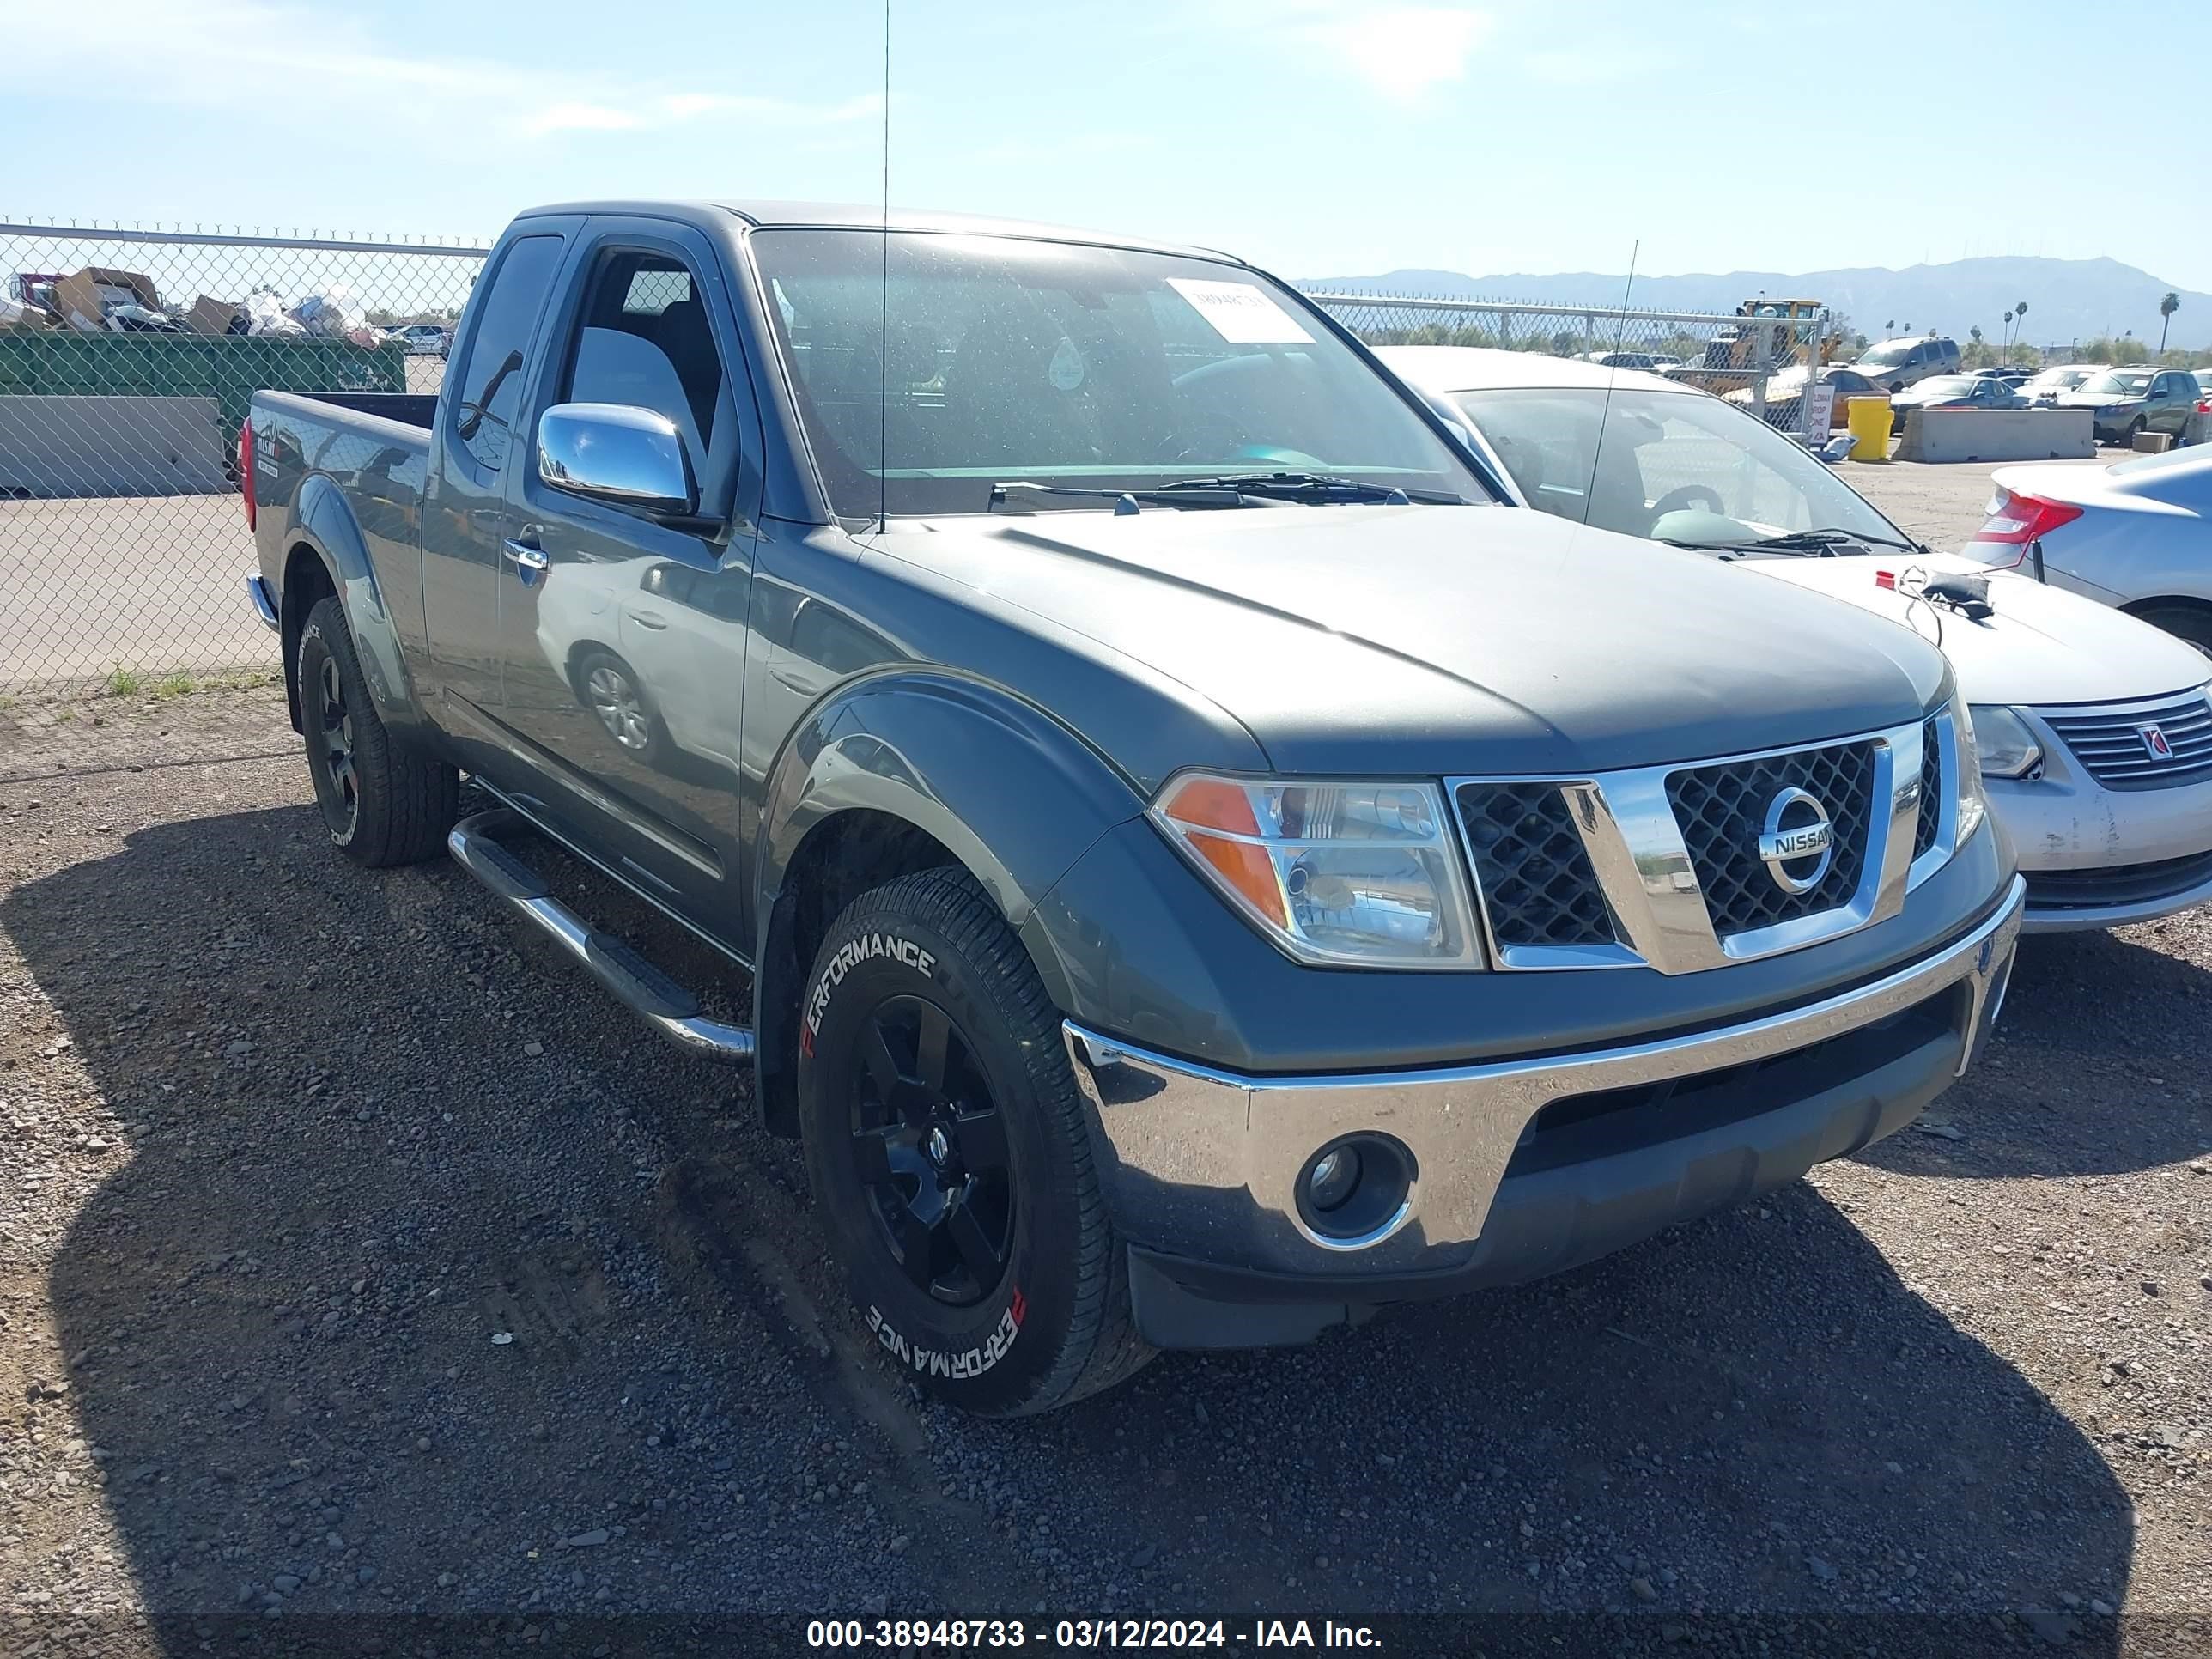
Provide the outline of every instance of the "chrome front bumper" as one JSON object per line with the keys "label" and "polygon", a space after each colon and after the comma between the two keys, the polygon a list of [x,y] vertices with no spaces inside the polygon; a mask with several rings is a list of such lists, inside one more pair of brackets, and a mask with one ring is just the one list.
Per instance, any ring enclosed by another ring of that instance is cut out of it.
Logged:
{"label": "chrome front bumper", "polygon": [[[1649,1193],[1613,1230],[1616,1245],[1711,1206],[1690,1197],[1711,1185],[1716,1158],[1737,1199],[1897,1127],[1972,1060],[2000,1007],[2023,914],[2024,884],[2015,877],[2002,902],[1971,932],[1933,956],[1853,990],[1778,1014],[1692,1035],[1562,1057],[1400,1073],[1301,1077],[1231,1074],[1149,1053],[1067,1022],[1064,1030],[1074,1071],[1091,1110],[1097,1163],[1120,1231],[1146,1251],[1185,1261],[1332,1283],[1356,1297],[1358,1278],[1430,1273],[1462,1267],[1474,1255],[1524,1133],[1546,1106],[1574,1097],[1710,1073],[1791,1053],[1871,1026],[1964,986],[1964,1006],[1936,1057],[1917,1059],[1911,1077],[1824,1077],[1816,1105],[1845,1122],[1793,1128],[1787,1143],[1751,1151],[1759,1135],[1749,1121],[1684,1139],[1680,1155],[1701,1159],[1697,1180],[1668,1164],[1678,1145],[1663,1139],[1634,1153],[1635,1180]],[[1320,1240],[1300,1218],[1293,1188],[1310,1158],[1331,1139],[1363,1131],[1395,1139],[1411,1153],[1417,1173],[1402,1213],[1355,1249]],[[1919,1095],[1899,1114],[1885,1091],[1909,1087]],[[1569,1177],[1568,1206],[1573,1209],[1572,1168],[1546,1173],[1552,1189]],[[1775,1100],[1775,1117],[1799,1102]]]}

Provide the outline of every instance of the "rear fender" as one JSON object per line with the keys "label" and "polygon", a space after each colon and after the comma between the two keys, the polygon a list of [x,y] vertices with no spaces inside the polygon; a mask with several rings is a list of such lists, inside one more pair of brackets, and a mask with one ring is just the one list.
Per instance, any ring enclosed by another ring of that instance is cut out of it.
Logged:
{"label": "rear fender", "polygon": [[[310,476],[301,489],[291,541],[309,547],[320,559],[339,597],[376,711],[388,730],[419,730],[424,722],[398,637],[353,512],[340,488],[325,475]],[[288,588],[284,597],[286,640],[297,640],[301,621],[291,617],[292,596]]]}

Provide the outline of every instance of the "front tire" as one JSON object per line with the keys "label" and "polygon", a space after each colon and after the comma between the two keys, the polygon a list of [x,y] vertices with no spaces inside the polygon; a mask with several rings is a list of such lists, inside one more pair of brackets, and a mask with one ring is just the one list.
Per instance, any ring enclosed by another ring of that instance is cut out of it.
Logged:
{"label": "front tire", "polygon": [[1122,1380],[1152,1357],[1132,1327],[1124,1261],[1093,1165],[1085,1114],[1054,1006],[1024,950],[994,905],[965,872],[951,867],[903,877],[861,896],[834,922],[813,963],[802,1008],[797,1086],[806,1163],[825,1230],[862,1321],[896,1368],[945,1401],[983,1416],[1011,1416],[1050,1410]]}
{"label": "front tire", "polygon": [[447,834],[458,814],[459,774],[451,764],[420,754],[389,732],[374,708],[339,599],[328,596],[313,607],[302,629],[297,660],[297,686],[308,768],[320,811],[334,845],[356,862],[374,869],[422,861],[444,852]]}

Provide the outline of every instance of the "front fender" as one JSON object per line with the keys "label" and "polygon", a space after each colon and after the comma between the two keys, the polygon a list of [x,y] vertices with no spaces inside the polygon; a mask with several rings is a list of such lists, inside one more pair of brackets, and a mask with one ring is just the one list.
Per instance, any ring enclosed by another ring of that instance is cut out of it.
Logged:
{"label": "front fender", "polygon": [[883,812],[915,826],[944,845],[988,890],[1013,927],[1021,928],[1036,902],[1102,834],[1143,811],[1145,804],[1130,782],[1079,735],[1033,706],[986,684],[941,672],[890,671],[849,685],[815,708],[788,739],[768,777],[757,856],[763,951],[767,916],[783,888],[793,857],[811,831],[838,813],[857,810]]}
{"label": "front fender", "polygon": [[341,488],[325,474],[315,474],[304,482],[298,499],[293,540],[307,544],[320,558],[343,604],[349,628],[377,711],[387,728],[416,729],[423,720],[392,614],[386,603],[358,522]]}

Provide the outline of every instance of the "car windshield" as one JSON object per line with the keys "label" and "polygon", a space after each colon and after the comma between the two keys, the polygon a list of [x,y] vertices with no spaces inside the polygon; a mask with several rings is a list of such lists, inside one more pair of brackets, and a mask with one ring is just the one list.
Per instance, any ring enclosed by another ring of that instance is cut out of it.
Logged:
{"label": "car windshield", "polygon": [[[801,422],[836,512],[848,517],[991,512],[996,484],[1021,481],[1048,489],[1000,494],[1021,510],[1110,510],[1114,495],[1203,478],[1282,473],[1349,482],[1295,498],[1344,501],[1401,489],[1413,497],[1489,500],[1475,474],[1408,401],[1285,289],[1244,267],[1194,258],[1030,239],[838,229],[762,229],[750,238]],[[1185,492],[1191,506],[1235,504],[1243,497],[1226,489]]]}
{"label": "car windshield", "polygon": [[1918,342],[1901,342],[1876,346],[1866,353],[1858,362],[1863,366],[1876,368],[1893,367],[1904,363]]}
{"label": "car windshield", "polygon": [[1975,384],[1974,377],[1958,375],[1936,376],[1922,383],[1916,390],[1916,395],[1930,398],[1962,395],[1972,391]]}
{"label": "car windshield", "polygon": [[1759,420],[1719,399],[1702,394],[1615,388],[1590,387],[1468,391],[1454,399],[1492,446],[1531,505],[1554,514],[1632,535],[1735,547],[1792,532],[1833,529],[1887,544],[1905,540],[1876,510],[1798,445]]}
{"label": "car windshield", "polygon": [[2032,386],[2045,389],[2070,389],[2080,385],[2095,371],[2079,368],[2062,367],[2046,369],[2034,375],[2027,384]]}
{"label": "car windshield", "polygon": [[2151,377],[2149,372],[2107,371],[2087,381],[2079,389],[2087,393],[2106,393],[2137,394],[2148,388]]}

